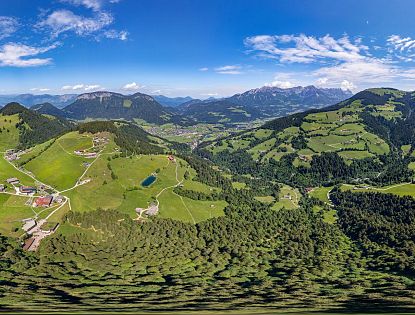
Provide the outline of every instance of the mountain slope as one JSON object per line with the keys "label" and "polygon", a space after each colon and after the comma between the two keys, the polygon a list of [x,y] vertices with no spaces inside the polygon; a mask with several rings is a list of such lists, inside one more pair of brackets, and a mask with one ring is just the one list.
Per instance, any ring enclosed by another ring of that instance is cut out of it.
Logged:
{"label": "mountain slope", "polygon": [[326,108],[308,111],[276,119],[266,123],[261,128],[233,135],[215,142],[202,144],[201,153],[235,172],[242,174],[261,174],[267,178],[272,174],[280,180],[295,186],[308,185],[327,184],[333,181],[367,180],[376,183],[390,184],[410,180],[413,172],[407,168],[412,158],[411,154],[415,147],[415,119],[412,114],[415,103],[414,94],[392,89],[371,89],[360,92],[347,100]]}
{"label": "mountain slope", "polygon": [[164,106],[169,107],[176,107],[181,105],[185,103],[193,100],[194,99],[188,96],[186,97],[167,97],[163,95],[152,95],[153,98],[159,103]]}
{"label": "mountain slope", "polygon": [[0,110],[0,113],[6,121],[8,116],[14,116],[19,118],[16,124],[16,127],[19,131],[19,148],[26,148],[46,141],[61,134],[70,130],[74,126],[64,119],[57,117],[50,116],[46,117],[39,113],[28,109],[17,103],[9,103]]}
{"label": "mountain slope", "polygon": [[117,93],[107,92],[95,92],[78,95],[76,101],[63,109],[65,111],[68,118],[81,120],[88,119],[124,119],[129,120],[138,119],[142,119],[148,122],[160,124],[170,121],[173,115],[150,96],[144,94],[138,93],[128,96]]}
{"label": "mountain slope", "polygon": [[245,122],[253,120],[260,117],[260,112],[257,110],[233,103],[227,99],[223,100],[218,100],[207,102],[194,102],[192,101],[182,105],[181,112],[182,115],[194,120],[194,121],[208,123],[224,123]]}
{"label": "mountain slope", "polygon": [[351,92],[339,89],[323,88],[318,88],[311,85],[306,87],[296,87],[287,89],[283,89],[275,87],[264,87],[247,91],[219,101],[215,100],[210,102],[193,100],[178,107],[183,115],[190,116],[201,122],[222,122],[231,123],[249,121],[259,119],[285,116],[297,112],[301,112],[313,108],[319,108],[337,103],[351,96]]}
{"label": "mountain slope", "polygon": [[77,98],[77,94],[52,95],[48,94],[37,95],[31,94],[19,94],[17,95],[0,95],[0,106],[5,105],[11,102],[17,102],[27,107],[30,107],[37,104],[44,103],[51,103],[58,108],[62,108],[68,105],[73,102]]}
{"label": "mountain slope", "polygon": [[339,88],[320,88],[310,85],[312,86],[300,87],[302,86],[284,89],[276,87],[270,87],[266,86],[256,89],[250,90],[241,94],[237,94],[231,97],[230,101],[238,104],[263,108],[266,114],[267,106],[272,108],[268,110],[272,111],[274,106],[278,107],[282,105],[291,106],[295,109],[295,105],[303,104],[312,107],[317,108],[334,104],[347,98],[352,96],[351,91],[345,91]]}
{"label": "mountain slope", "polygon": [[50,103],[41,103],[43,104],[38,104],[31,107],[30,109],[37,112],[41,114],[50,115],[57,117],[61,117],[62,118],[66,116],[66,113],[60,109],[56,107]]}

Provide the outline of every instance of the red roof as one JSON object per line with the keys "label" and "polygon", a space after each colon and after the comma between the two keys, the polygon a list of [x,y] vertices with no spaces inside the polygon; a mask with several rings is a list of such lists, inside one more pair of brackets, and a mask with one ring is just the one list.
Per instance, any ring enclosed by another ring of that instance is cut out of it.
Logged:
{"label": "red roof", "polygon": [[45,197],[40,197],[35,200],[35,204],[38,206],[48,206],[52,203],[53,197],[49,196]]}

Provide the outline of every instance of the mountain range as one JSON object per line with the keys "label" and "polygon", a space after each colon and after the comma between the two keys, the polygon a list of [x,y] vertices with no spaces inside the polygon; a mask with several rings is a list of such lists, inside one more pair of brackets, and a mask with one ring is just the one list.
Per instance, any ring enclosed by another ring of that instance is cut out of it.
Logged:
{"label": "mountain range", "polygon": [[[332,88],[320,88],[312,86],[283,89],[275,87],[264,87],[252,90],[226,98],[218,99],[210,98],[205,100],[193,99],[189,97],[181,97],[171,98],[161,95],[152,96],[140,93],[129,95],[105,91],[94,92],[77,95],[40,95],[36,96],[28,94],[17,95],[14,100],[28,106],[41,113],[75,120],[96,119],[122,119],[129,120],[140,119],[150,123],[161,124],[172,122],[186,125],[200,123],[210,123],[231,124],[241,122],[247,122],[259,119],[279,117],[313,108],[319,108],[339,102],[351,96],[351,92]],[[34,105],[34,101],[40,101]]]}
{"label": "mountain range", "polygon": [[219,100],[207,101],[199,101],[193,100],[179,106],[178,109],[181,114],[200,122],[219,123],[228,123],[248,121],[265,118],[280,117],[314,108],[320,108],[337,103],[352,96],[352,92],[348,90],[344,90],[337,88],[320,88],[313,86],[300,87],[300,86],[286,89],[264,86],[264,87],[253,89],[243,93]]}
{"label": "mountain range", "polygon": [[193,98],[189,96],[183,97],[169,97],[162,95],[152,95],[153,98],[162,105],[168,107],[176,107],[188,102],[194,100]]}
{"label": "mountain range", "polygon": [[0,95],[0,107],[5,105],[11,102],[17,102],[27,107],[31,107],[37,104],[46,103],[50,103],[59,108],[62,108],[74,102],[78,94],[67,94],[59,95],[43,94],[39,95],[29,94],[11,94],[9,95]]}

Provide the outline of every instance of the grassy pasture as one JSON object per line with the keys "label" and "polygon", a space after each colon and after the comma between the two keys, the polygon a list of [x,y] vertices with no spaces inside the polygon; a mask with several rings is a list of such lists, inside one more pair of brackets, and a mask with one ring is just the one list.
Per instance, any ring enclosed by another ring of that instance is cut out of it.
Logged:
{"label": "grassy pasture", "polygon": [[5,235],[12,236],[19,236],[22,232],[21,227],[22,225],[21,220],[31,217],[34,213],[32,212],[31,208],[25,205],[25,203],[28,199],[27,197],[10,195],[6,194],[0,193],[0,233]]}
{"label": "grassy pasture", "polygon": [[332,186],[329,187],[317,187],[313,189],[314,190],[309,193],[310,196],[318,199],[324,202],[329,203],[330,201],[327,196],[328,192],[334,187]]}
{"label": "grassy pasture", "polygon": [[340,151],[342,152],[337,153],[347,161],[350,161],[356,159],[361,159],[371,157],[373,156],[373,154],[367,151]]}
{"label": "grassy pasture", "polygon": [[402,183],[402,184],[380,187],[369,187],[368,189],[357,186],[343,184],[341,187],[342,190],[351,190],[355,192],[372,192],[389,193],[394,194],[400,196],[408,196],[415,197],[415,184],[407,183]]}
{"label": "grassy pasture", "polygon": [[[197,222],[221,215],[227,202],[222,201],[199,201],[179,196],[172,190],[177,183],[176,176],[176,164],[169,162],[166,155],[140,155],[129,158],[119,158],[108,161],[106,156],[101,156],[93,166],[88,170],[86,177],[91,178],[91,182],[66,193],[70,197],[73,210],[78,211],[90,211],[100,207],[104,209],[115,209],[128,214],[133,218],[137,217],[135,207],[145,208],[157,198],[160,204],[159,209],[159,216],[190,222]],[[218,189],[193,180],[195,171],[190,168],[185,161],[177,160],[177,179],[183,182],[183,188],[209,194]],[[146,177],[157,171],[157,180],[148,187],[142,187],[141,183]],[[184,180],[184,174],[187,169],[191,178]],[[112,178],[108,163],[116,177]]]}
{"label": "grassy pasture", "polygon": [[16,177],[20,180],[21,184],[26,185],[31,185],[35,184],[33,179],[17,170],[11,165],[1,156],[0,159],[0,183],[5,184],[5,181],[7,178]]}
{"label": "grassy pasture", "polygon": [[14,148],[18,145],[19,141],[19,131],[15,126],[19,121],[19,117],[17,113],[16,115],[12,115],[8,116],[0,115],[0,153],[8,149]]}
{"label": "grassy pasture", "polygon": [[233,188],[238,189],[244,189],[246,187],[246,183],[242,182],[232,182],[232,184]]}
{"label": "grassy pasture", "polygon": [[[301,197],[301,195],[298,189],[291,187],[287,185],[283,185],[281,188],[279,195],[279,201],[274,204],[272,208],[272,209],[277,210],[279,210],[283,208],[288,209],[295,209],[299,207],[298,203]],[[289,196],[291,199],[285,198]]]}
{"label": "grassy pasture", "polygon": [[254,133],[254,137],[258,139],[261,139],[269,137],[272,133],[272,130],[266,129],[257,129]]}
{"label": "grassy pasture", "polygon": [[83,165],[84,162],[92,162],[94,159],[87,159],[76,155],[66,149],[65,145],[68,149],[76,146],[81,147],[86,144],[85,138],[74,132],[71,132],[56,140],[56,141],[53,145],[40,155],[26,164],[25,168],[35,174],[38,179],[60,190],[68,189],[73,186],[86,168]]}

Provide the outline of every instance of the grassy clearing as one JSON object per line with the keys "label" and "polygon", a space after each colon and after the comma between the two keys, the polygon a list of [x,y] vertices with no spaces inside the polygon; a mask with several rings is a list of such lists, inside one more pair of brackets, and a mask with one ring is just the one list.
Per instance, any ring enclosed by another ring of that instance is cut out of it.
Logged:
{"label": "grassy clearing", "polygon": [[0,159],[0,183],[5,184],[5,181],[7,178],[16,177],[20,180],[21,184],[26,185],[32,185],[34,184],[34,180],[28,176],[22,173],[16,169],[11,165],[1,156]]}
{"label": "grassy clearing", "polygon": [[242,182],[232,182],[232,184],[233,188],[238,189],[244,189],[246,187],[246,183]]}
{"label": "grassy clearing", "polygon": [[8,149],[14,148],[18,145],[19,141],[19,131],[16,127],[16,125],[19,121],[18,113],[17,115],[12,115],[8,116],[0,115],[0,153]]}
{"label": "grassy clearing", "polygon": [[287,185],[283,185],[280,190],[279,196],[279,200],[275,203],[275,198],[272,196],[256,196],[255,199],[263,203],[271,205],[271,209],[278,210],[283,208],[288,209],[295,209],[299,207],[298,203],[301,197],[301,195],[298,189],[291,187]]}
{"label": "grassy clearing", "polygon": [[327,196],[329,191],[334,187],[332,186],[328,186],[330,187],[317,187],[313,189],[314,190],[309,193],[310,196],[318,199],[324,202],[329,203],[330,203],[330,201]]}
{"label": "grassy clearing", "polygon": [[274,204],[272,208],[273,209],[278,210],[283,208],[288,209],[295,209],[299,207],[298,203],[301,197],[301,195],[298,189],[291,187],[287,185],[283,185],[281,188],[279,195],[279,201]]}

